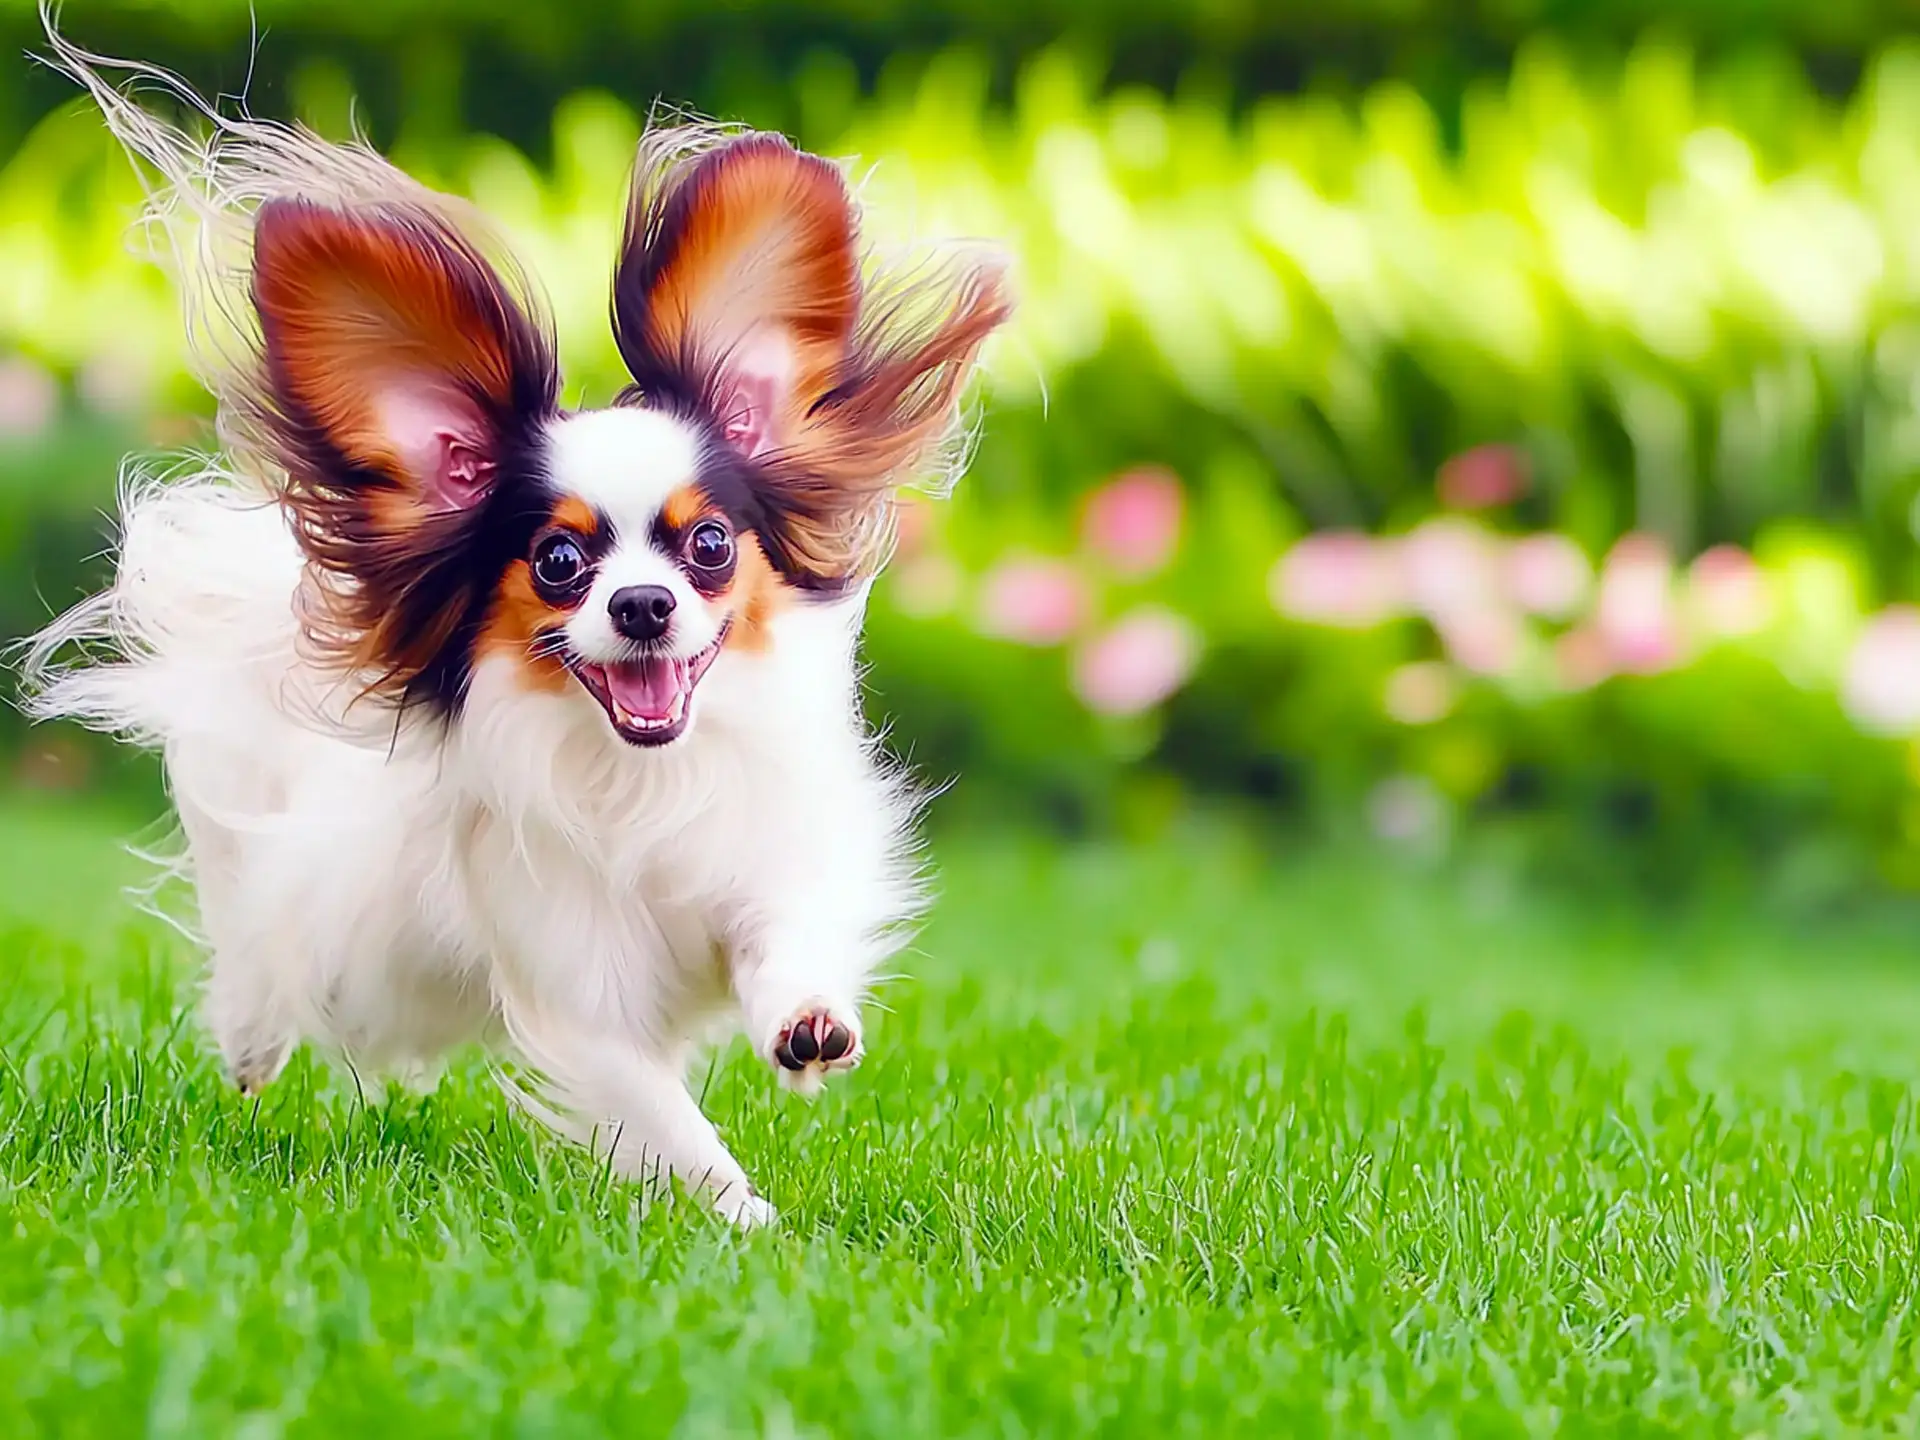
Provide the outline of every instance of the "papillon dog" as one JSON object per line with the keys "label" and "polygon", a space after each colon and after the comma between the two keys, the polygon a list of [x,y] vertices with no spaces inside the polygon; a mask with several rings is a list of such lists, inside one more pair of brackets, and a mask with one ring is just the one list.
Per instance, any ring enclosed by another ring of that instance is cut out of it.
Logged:
{"label": "papillon dog", "polygon": [[402,1072],[477,1038],[518,1062],[509,1095],[630,1177],[675,1180],[743,1227],[773,1218],[684,1082],[695,1049],[735,1023],[778,1078],[804,1093],[862,1060],[864,991],[917,909],[914,796],[862,720],[856,650],[868,583],[885,557],[901,487],[954,469],[960,398],[983,344],[1011,311],[1004,265],[991,250],[957,245],[886,266],[862,249],[859,204],[842,169],[767,132],[655,126],[642,141],[612,272],[610,321],[631,382],[605,409],[563,406],[555,339],[534,292],[468,207],[418,184],[362,144],[330,144],[298,128],[218,115],[163,71],[120,67],[190,108],[191,129],[156,117],[101,73],[111,63],[52,36],[55,64],[88,88],[150,185],[149,227],[180,280],[198,375],[217,401],[218,454],[123,483],[115,579],[36,638],[27,663],[32,711],[119,734],[162,755],[209,964],[203,1013],[236,1084],[257,1093],[308,1040]]}

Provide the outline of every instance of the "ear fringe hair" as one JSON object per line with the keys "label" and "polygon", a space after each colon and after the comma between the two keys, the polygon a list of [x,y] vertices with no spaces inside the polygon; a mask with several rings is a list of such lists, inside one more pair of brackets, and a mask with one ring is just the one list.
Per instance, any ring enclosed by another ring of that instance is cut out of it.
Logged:
{"label": "ear fringe hair", "polygon": [[[543,335],[553,331],[539,293],[472,206],[423,186],[379,155],[361,138],[343,144],[327,141],[301,126],[220,113],[179,76],[149,63],[112,59],[84,49],[58,33],[50,0],[41,0],[40,15],[51,53],[42,61],[86,90],[128,156],[148,198],[135,227],[136,248],[170,275],[180,294],[190,370],[217,403],[216,433],[246,485],[277,496],[285,482],[273,435],[262,418],[271,411],[260,330],[249,293],[255,213],[267,202],[289,198],[340,211],[405,208],[430,214],[476,245]],[[140,103],[143,94],[154,94],[185,112],[183,125],[163,120]]]}
{"label": "ear fringe hair", "polygon": [[[190,371],[216,402],[215,429],[223,456],[216,470],[237,494],[285,503],[308,552],[306,583],[301,588],[302,644],[312,660],[335,672],[361,669],[370,662],[359,583],[342,569],[312,521],[316,502],[295,474],[287,418],[269,374],[262,322],[253,295],[256,220],[263,206],[282,201],[348,214],[419,218],[489,266],[548,358],[554,353],[553,328],[540,293],[473,207],[414,181],[359,138],[344,144],[329,142],[300,126],[220,113],[177,75],[151,64],[107,58],[76,45],[58,32],[50,3],[42,0],[40,14],[50,50],[43,63],[78,83],[97,105],[111,134],[121,143],[147,196],[133,246],[170,275],[180,296]],[[361,679],[365,693],[413,699],[391,661],[376,661]],[[178,124],[147,109],[148,96],[183,112]]]}

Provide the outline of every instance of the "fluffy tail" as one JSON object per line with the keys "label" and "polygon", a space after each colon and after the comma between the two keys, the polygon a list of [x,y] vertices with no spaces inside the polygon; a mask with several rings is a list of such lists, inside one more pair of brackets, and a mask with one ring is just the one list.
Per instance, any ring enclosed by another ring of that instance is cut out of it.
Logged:
{"label": "fluffy tail", "polygon": [[240,733],[250,714],[275,701],[275,677],[284,678],[296,652],[297,626],[294,604],[301,558],[276,503],[214,462],[202,459],[160,474],[130,462],[120,484],[121,539],[113,584],[53,621],[25,645],[22,669],[24,710],[36,720],[66,719],[155,748],[201,735]]}

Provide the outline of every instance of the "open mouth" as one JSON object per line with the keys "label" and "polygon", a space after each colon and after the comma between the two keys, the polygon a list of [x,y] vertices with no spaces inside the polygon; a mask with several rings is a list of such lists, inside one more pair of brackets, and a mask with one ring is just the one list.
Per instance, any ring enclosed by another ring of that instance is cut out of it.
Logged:
{"label": "open mouth", "polygon": [[598,663],[574,659],[570,666],[584,688],[601,705],[616,733],[630,744],[655,747],[676,740],[687,728],[695,688],[717,656],[730,628],[730,620],[707,648],[690,657],[646,655],[627,661]]}

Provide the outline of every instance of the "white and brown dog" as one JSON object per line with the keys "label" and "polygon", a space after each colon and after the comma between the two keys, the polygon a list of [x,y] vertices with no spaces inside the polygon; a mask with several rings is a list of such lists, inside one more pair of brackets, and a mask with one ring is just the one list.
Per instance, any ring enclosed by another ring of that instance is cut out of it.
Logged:
{"label": "white and brown dog", "polygon": [[70,717],[161,750],[210,960],[205,1011],[238,1084],[266,1086],[302,1040],[324,1042],[376,1067],[416,1065],[474,1037],[502,1040],[540,1079],[509,1089],[535,1113],[637,1177],[670,1173],[741,1225],[772,1217],[683,1082],[693,1049],[732,1017],[780,1078],[804,1090],[860,1059],[862,992],[915,907],[911,796],[878,753],[860,715],[855,651],[867,580],[883,557],[899,487],[950,464],[959,397],[983,342],[1010,312],[1002,265],[990,252],[953,247],[887,272],[863,262],[857,206],[840,169],[769,134],[676,127],[643,141],[612,281],[612,324],[633,384],[607,409],[564,409],[553,337],[533,295],[462,205],[420,186],[372,152],[269,123],[219,118],[159,71],[121,67],[197,107],[205,139],[156,119],[100,75],[108,64],[53,37],[57,63],[90,89],[119,138],[158,175],[150,216],[177,264],[203,379],[219,402],[220,455],[125,487],[116,580],[39,636],[29,664],[38,715]]}

